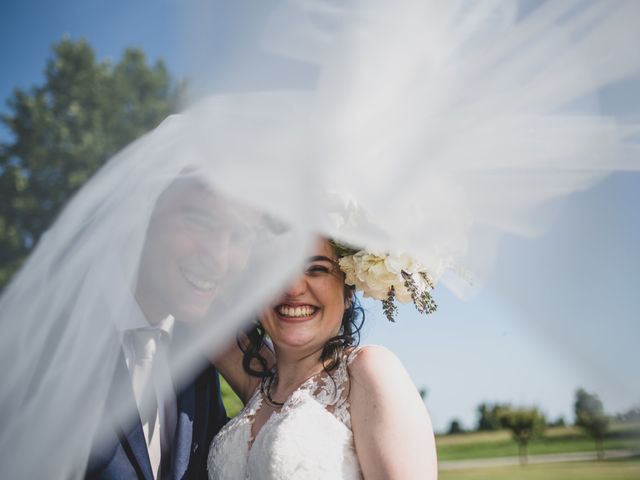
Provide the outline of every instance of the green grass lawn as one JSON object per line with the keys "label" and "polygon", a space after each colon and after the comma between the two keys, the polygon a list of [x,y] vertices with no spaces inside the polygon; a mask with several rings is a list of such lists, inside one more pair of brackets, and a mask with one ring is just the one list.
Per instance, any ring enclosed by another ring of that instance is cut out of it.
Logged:
{"label": "green grass lawn", "polygon": [[231,418],[237,415],[243,407],[242,401],[235,394],[224,378],[225,377],[220,376],[221,392],[227,416]]}
{"label": "green grass lawn", "polygon": [[636,480],[640,479],[640,458],[633,459],[559,463],[553,464],[502,467],[469,469],[454,471],[444,471],[439,474],[439,480]]}
{"label": "green grass lawn", "polygon": [[[439,460],[451,460],[514,456],[518,456],[518,450],[508,431],[469,433],[454,435],[436,436],[438,455]],[[559,427],[548,429],[544,436],[531,442],[529,448],[529,455],[589,451],[594,450],[594,442],[579,429],[574,427]],[[640,424],[623,424],[621,425],[613,425],[604,442],[605,449],[627,449],[640,451]]]}

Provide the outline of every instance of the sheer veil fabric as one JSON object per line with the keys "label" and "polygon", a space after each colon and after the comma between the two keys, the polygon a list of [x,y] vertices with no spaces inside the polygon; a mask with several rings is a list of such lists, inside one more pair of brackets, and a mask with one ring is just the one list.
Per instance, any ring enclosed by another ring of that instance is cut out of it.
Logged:
{"label": "sheer veil fabric", "polygon": [[[640,5],[635,0],[542,2],[405,1],[398,4],[375,0],[352,2],[298,0],[280,3],[261,23],[260,38],[265,51],[314,68],[315,79],[305,89],[203,95],[182,114],[175,116],[119,153],[75,196],[44,237],[0,300],[0,355],[4,368],[0,402],[0,469],[3,478],[81,478],[92,438],[100,438],[99,421],[121,346],[114,326],[135,300],[149,319],[172,314],[188,334],[175,353],[175,378],[187,380],[200,365],[202,354],[212,354],[253,318],[257,309],[278,292],[301,264],[313,233],[318,231],[354,245],[412,252],[443,285],[460,292],[490,267],[499,237],[505,232],[533,234],[545,227],[531,215],[536,207],[592,185],[614,171],[640,169],[638,111],[619,113],[600,103],[602,89],[626,88],[637,96],[640,59],[632,50],[640,35],[632,19],[640,19]],[[206,45],[206,16],[195,1],[187,18]],[[229,82],[253,75],[251,61],[239,51]],[[134,414],[123,402],[113,422]],[[208,84],[203,72],[198,85]]]}

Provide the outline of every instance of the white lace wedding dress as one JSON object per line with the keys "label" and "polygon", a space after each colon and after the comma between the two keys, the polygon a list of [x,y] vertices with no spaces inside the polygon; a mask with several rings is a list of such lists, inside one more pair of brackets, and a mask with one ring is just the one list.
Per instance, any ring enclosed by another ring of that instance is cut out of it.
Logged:
{"label": "white lace wedding dress", "polygon": [[348,399],[349,385],[348,366],[359,350],[355,349],[350,355],[345,355],[338,368],[329,376],[324,372],[307,380],[288,398],[280,410],[273,413],[253,439],[251,433],[252,423],[264,400],[259,387],[239,415],[230,420],[214,439],[209,452],[208,463],[209,480],[220,480],[262,479],[269,480],[302,479],[349,480],[362,479],[361,471],[354,448]]}

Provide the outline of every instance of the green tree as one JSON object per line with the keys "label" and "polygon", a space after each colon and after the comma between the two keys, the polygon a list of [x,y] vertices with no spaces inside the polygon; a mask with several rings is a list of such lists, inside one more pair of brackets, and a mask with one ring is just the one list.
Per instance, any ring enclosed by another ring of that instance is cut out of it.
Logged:
{"label": "green tree", "polygon": [[528,446],[531,441],[543,433],[546,426],[546,421],[544,415],[536,408],[513,408],[502,412],[501,417],[501,422],[503,426],[511,431],[512,437],[518,446],[520,462],[521,465],[526,465],[528,457]]}
{"label": "green tree", "polygon": [[141,49],[127,49],[118,63],[99,62],[88,42],[65,39],[53,46],[53,55],[46,63],[44,83],[29,90],[16,89],[7,102],[10,113],[0,118],[13,137],[0,145],[0,289],[4,287],[70,197],[114,154],[137,137],[156,126],[169,114],[177,110],[185,84],[173,82],[161,60],[150,67]]}
{"label": "green tree", "polygon": [[591,394],[582,389],[578,389],[576,393],[574,406],[575,420],[576,425],[581,427],[586,433],[594,439],[598,458],[601,459],[604,457],[604,438],[609,426],[609,418],[604,412],[603,405],[597,394]]}
{"label": "green tree", "polygon": [[497,403],[493,404],[487,403],[482,403],[477,407],[478,421],[476,431],[491,431],[500,430],[503,426],[501,420],[502,414],[510,408],[509,405]]}

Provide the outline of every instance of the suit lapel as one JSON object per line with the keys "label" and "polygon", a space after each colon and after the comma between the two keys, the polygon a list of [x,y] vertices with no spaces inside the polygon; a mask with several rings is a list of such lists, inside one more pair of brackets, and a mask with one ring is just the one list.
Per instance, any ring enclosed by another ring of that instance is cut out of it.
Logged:
{"label": "suit lapel", "polygon": [[130,427],[128,431],[121,427],[119,434],[121,443],[136,471],[143,476],[144,480],[154,480],[147,448],[140,420],[138,419],[133,427]]}
{"label": "suit lapel", "polygon": [[[209,443],[213,437],[215,425],[212,424],[212,408],[217,408],[212,401],[215,389],[211,379],[217,380],[217,374],[205,357],[200,360],[200,371],[195,367],[196,374],[185,379],[183,374],[180,382],[176,383],[177,399],[176,405],[177,411],[176,428],[172,448],[171,480],[183,480],[187,478],[206,478],[206,465]],[[174,355],[180,351],[179,347],[192,340],[190,331],[186,330],[180,322],[176,322],[171,345]],[[227,419],[222,408],[223,419],[222,424]]]}
{"label": "suit lapel", "polygon": [[177,401],[177,423],[173,446],[173,459],[172,478],[178,480],[184,478],[188,467],[191,454],[194,434],[194,423],[196,411],[196,389],[193,384],[186,387],[179,395]]}
{"label": "suit lapel", "polygon": [[[191,455],[196,405],[196,391],[193,382],[176,375],[175,371],[172,371],[176,393],[176,407],[177,411],[176,426],[172,447],[171,480],[181,480],[186,477]],[[171,357],[176,356],[189,343],[189,333],[180,322],[176,322],[170,347]]]}
{"label": "suit lapel", "polygon": [[[142,426],[138,415],[134,413],[133,418],[128,421],[120,417],[115,421],[119,439],[123,449],[126,453],[131,463],[140,476],[146,480],[152,480],[154,479]],[[114,378],[114,385],[110,402],[112,406],[121,405],[128,405],[133,408],[133,412],[137,413],[137,409],[129,374],[123,353],[119,357]]]}

